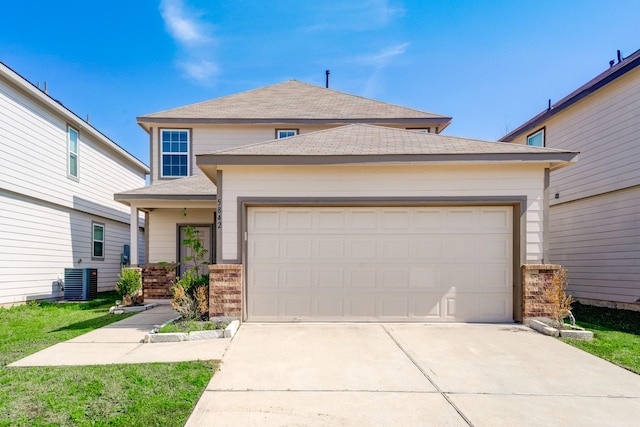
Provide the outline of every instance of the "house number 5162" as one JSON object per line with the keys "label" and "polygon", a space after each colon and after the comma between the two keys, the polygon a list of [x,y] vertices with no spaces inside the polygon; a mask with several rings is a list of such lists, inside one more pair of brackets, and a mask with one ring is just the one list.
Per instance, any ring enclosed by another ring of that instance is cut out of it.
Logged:
{"label": "house number 5162", "polygon": [[217,201],[217,212],[216,216],[217,220],[217,228],[220,229],[222,228],[222,201],[223,200],[219,199]]}

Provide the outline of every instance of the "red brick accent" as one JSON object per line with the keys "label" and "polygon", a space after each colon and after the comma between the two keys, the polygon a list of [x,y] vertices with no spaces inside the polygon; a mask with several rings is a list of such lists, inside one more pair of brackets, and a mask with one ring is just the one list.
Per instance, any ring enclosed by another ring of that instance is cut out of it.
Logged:
{"label": "red brick accent", "polygon": [[242,265],[236,264],[215,264],[209,266],[210,277],[209,296],[209,313],[210,317],[233,317],[242,318]]}
{"label": "red brick accent", "polygon": [[176,266],[171,264],[165,265],[159,265],[145,265],[142,269],[143,295],[144,299],[172,299],[171,289],[176,279]]}
{"label": "red brick accent", "polygon": [[550,304],[544,294],[546,287],[550,285],[554,277],[554,273],[561,269],[561,265],[547,264],[522,265],[523,300],[523,318],[550,317],[551,313]]}

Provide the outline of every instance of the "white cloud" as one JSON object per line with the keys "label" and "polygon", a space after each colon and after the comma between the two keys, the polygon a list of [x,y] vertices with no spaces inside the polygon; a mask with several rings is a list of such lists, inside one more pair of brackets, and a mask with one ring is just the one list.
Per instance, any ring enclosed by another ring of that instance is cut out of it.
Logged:
{"label": "white cloud", "polygon": [[369,76],[366,80],[363,92],[363,96],[369,97],[373,98],[383,87],[383,82],[381,81],[381,77],[385,68],[391,64],[393,60],[405,53],[410,44],[409,42],[405,42],[387,47],[377,52],[370,55],[363,56],[356,58],[355,62],[362,65],[369,66],[372,68]]}
{"label": "white cloud", "polygon": [[209,83],[212,77],[216,76],[218,72],[218,66],[214,63],[205,59],[193,59],[191,60],[178,63],[179,67],[183,69],[187,76],[203,84]]}
{"label": "white cloud", "polygon": [[390,63],[392,59],[405,53],[410,43],[408,42],[397,44],[397,45],[390,46],[376,53],[358,58],[357,62],[367,65],[372,65],[378,67],[386,67]]}
{"label": "white cloud", "polygon": [[388,0],[370,0],[366,6],[366,8],[369,12],[371,18],[380,25],[385,25],[392,21],[395,18],[404,16],[406,12],[404,8],[391,6]]}
{"label": "white cloud", "polygon": [[167,31],[181,49],[180,55],[183,59],[178,60],[178,65],[185,73],[187,77],[203,84],[211,83],[211,78],[217,74],[218,68],[213,59],[213,47],[215,40],[211,34],[213,31],[212,26],[202,19],[202,14],[188,8],[183,0],[161,0],[159,8]]}

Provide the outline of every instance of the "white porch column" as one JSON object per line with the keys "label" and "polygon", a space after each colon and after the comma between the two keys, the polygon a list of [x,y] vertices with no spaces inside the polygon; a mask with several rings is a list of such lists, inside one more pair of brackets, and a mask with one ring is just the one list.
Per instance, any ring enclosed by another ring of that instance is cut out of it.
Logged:
{"label": "white porch column", "polygon": [[133,267],[138,267],[139,260],[138,259],[138,245],[139,223],[139,212],[137,206],[133,205],[130,206],[131,210],[130,231],[130,265]]}

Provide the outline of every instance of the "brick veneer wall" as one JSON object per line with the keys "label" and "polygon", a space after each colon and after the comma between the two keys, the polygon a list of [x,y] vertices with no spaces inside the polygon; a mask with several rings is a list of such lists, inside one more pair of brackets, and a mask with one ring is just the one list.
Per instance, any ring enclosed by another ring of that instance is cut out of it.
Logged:
{"label": "brick veneer wall", "polygon": [[176,265],[145,265],[142,269],[143,295],[145,299],[171,299],[172,295],[170,290],[176,279]]}
{"label": "brick veneer wall", "polygon": [[544,294],[545,288],[550,285],[554,277],[554,273],[561,269],[561,265],[549,264],[533,264],[522,266],[523,300],[523,318],[550,317],[551,313],[550,304]]}
{"label": "brick veneer wall", "polygon": [[209,296],[209,312],[210,318],[219,317],[232,317],[242,319],[242,265],[236,264],[215,264],[209,266],[210,279]]}

